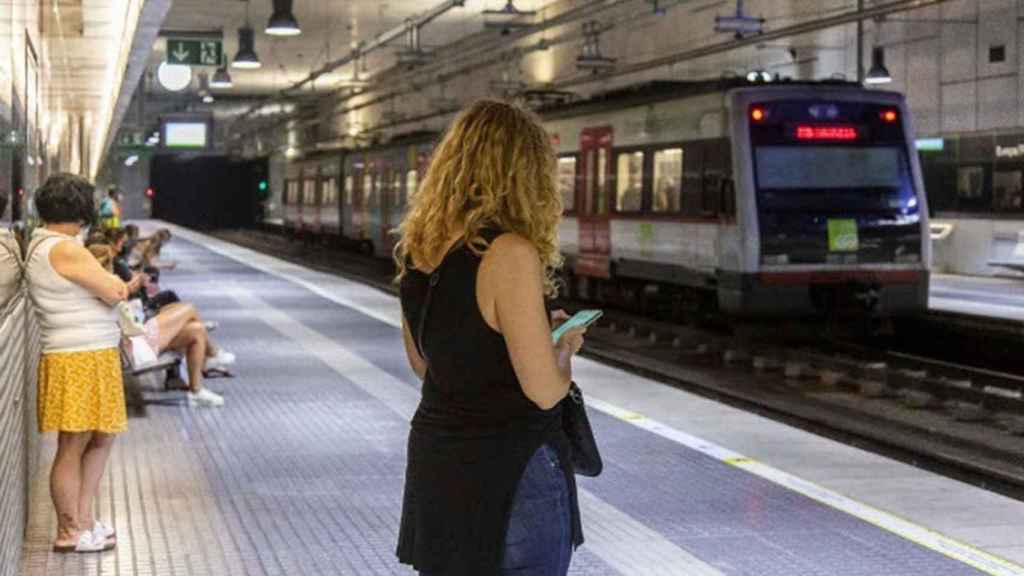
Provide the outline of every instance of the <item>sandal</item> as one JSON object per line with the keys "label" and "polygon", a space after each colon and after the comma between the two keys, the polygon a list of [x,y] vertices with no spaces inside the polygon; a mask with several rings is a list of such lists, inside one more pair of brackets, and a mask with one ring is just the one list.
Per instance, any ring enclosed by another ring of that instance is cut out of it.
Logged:
{"label": "sandal", "polygon": [[56,553],[98,553],[114,549],[116,544],[107,540],[94,532],[90,530],[80,532],[76,545],[54,545],[53,550]]}

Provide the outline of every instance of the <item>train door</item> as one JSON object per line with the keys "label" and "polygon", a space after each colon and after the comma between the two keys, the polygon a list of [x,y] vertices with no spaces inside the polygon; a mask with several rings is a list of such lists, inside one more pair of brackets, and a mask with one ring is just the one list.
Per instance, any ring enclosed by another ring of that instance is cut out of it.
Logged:
{"label": "train door", "polygon": [[578,217],[579,237],[579,255],[576,262],[575,271],[576,275],[601,278],[610,278],[611,237],[609,214],[610,195],[611,155],[613,140],[613,132],[610,126],[583,129],[580,138],[580,154],[583,195]]}

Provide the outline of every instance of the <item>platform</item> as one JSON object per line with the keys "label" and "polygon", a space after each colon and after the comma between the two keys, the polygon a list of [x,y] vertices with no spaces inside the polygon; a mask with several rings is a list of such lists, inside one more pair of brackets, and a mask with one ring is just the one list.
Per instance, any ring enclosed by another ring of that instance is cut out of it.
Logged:
{"label": "platform", "polygon": [[[407,367],[401,343],[397,301],[386,293],[176,228],[176,237],[163,255],[180,263],[161,280],[221,324],[215,338],[239,356],[235,379],[210,380],[209,386],[227,398],[223,409],[189,409],[180,397],[153,395],[145,416],[133,418],[116,447],[102,493],[103,518],[112,519],[121,543],[116,551],[96,556],[55,556],[48,551],[55,527],[45,479],[54,444],[50,437],[32,495],[32,513],[22,570],[23,575],[219,575],[412,574],[394,558],[408,423],[418,401],[418,383]],[[576,377],[586,393],[607,469],[600,478],[580,480],[586,543],[574,557],[572,575],[780,575],[865,576],[1024,575],[1024,504],[586,360],[579,360]]]}
{"label": "platform", "polygon": [[932,310],[977,316],[1024,321],[1024,277],[1018,278],[1009,276],[990,277],[932,274],[929,305]]}

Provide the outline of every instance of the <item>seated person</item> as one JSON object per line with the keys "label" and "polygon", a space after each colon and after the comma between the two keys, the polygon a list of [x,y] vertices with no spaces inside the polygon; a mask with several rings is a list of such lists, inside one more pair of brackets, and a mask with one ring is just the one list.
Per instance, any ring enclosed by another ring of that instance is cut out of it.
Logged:
{"label": "seated person", "polygon": [[[223,398],[202,386],[203,371],[207,369],[219,368],[235,363],[235,355],[219,347],[210,338],[208,332],[197,310],[193,305],[185,303],[174,303],[163,307],[158,314],[146,321],[144,326],[145,332],[144,336],[130,338],[132,346],[149,346],[157,356],[168,350],[173,350],[185,355],[189,374],[189,388],[188,399],[190,405],[215,407],[224,405]],[[88,247],[103,267],[111,271],[115,252],[113,248],[107,245],[93,245]]]}
{"label": "seated person", "polygon": [[[147,311],[153,314],[157,313],[163,306],[181,301],[175,292],[168,290],[162,292],[159,288],[159,269],[151,267],[142,269],[142,283],[139,289],[133,291],[133,297],[142,300],[144,306]],[[128,263],[126,246],[130,238],[130,234],[127,228],[110,229],[106,233],[104,243],[112,247],[115,252],[113,267],[114,273],[127,283],[134,275],[132,268]]]}

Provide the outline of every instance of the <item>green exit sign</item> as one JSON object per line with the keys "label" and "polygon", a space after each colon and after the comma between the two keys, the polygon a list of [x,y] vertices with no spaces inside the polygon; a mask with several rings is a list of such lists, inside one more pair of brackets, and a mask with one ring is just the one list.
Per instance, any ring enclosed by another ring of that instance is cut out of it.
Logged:
{"label": "green exit sign", "polygon": [[174,39],[167,39],[167,62],[174,64],[202,66],[221,66],[223,59],[223,45],[221,40],[214,40]]}

